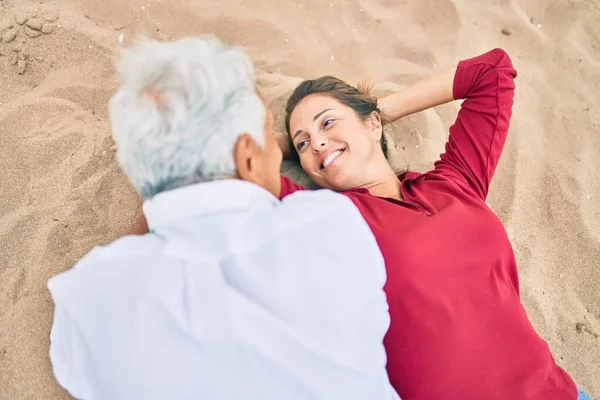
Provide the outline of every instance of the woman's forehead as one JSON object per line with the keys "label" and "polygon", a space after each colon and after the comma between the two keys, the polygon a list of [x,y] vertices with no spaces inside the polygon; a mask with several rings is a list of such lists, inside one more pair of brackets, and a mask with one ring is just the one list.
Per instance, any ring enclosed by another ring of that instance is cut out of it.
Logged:
{"label": "woman's forehead", "polygon": [[312,121],[314,118],[325,110],[331,109],[332,110],[341,111],[345,108],[343,104],[331,96],[326,94],[311,94],[299,102],[292,113],[290,122],[304,122],[304,123]]}
{"label": "woman's forehead", "polygon": [[325,105],[331,107],[329,106],[341,105],[341,103],[331,95],[324,93],[315,93],[317,94],[312,94],[304,98],[299,104],[299,105],[303,103],[308,107],[317,107]]}

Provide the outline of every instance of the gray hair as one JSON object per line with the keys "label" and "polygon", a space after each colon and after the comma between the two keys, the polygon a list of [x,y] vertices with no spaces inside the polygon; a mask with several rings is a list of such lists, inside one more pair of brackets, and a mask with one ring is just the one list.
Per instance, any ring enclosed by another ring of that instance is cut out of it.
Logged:
{"label": "gray hair", "polygon": [[122,84],[110,102],[110,116],[114,140],[118,148],[117,156],[121,166],[135,187],[144,198],[150,198],[158,193],[195,183],[235,177],[234,147],[240,134],[248,133],[262,146],[264,140],[264,126],[266,114],[263,103],[256,93],[253,67],[249,58],[242,50],[224,45],[213,36],[198,38],[188,38],[166,43],[146,39],[123,51],[117,67]]}

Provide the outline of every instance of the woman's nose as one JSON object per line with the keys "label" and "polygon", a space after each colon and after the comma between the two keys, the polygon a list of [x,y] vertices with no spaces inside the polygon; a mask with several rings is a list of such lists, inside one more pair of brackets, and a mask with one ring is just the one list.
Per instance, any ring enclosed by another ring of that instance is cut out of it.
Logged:
{"label": "woman's nose", "polygon": [[318,151],[324,149],[327,143],[327,140],[323,137],[322,137],[313,141],[313,148]]}

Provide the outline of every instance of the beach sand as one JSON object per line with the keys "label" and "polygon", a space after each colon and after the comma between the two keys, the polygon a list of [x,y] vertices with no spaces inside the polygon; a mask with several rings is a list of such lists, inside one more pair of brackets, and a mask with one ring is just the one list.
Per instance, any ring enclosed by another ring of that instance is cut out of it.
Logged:
{"label": "beach sand", "polygon": [[[69,397],[53,379],[47,351],[53,308],[46,284],[48,278],[69,268],[95,245],[106,244],[125,233],[139,203],[110,150],[111,140],[106,105],[115,88],[112,62],[121,41],[126,46],[141,35],[164,40],[209,33],[246,48],[255,62],[259,84],[275,115],[276,128],[283,129],[283,105],[293,86],[303,79],[331,73],[354,83],[366,78],[374,83],[377,95],[399,89],[439,68],[497,47],[508,50],[519,73],[513,117],[508,141],[491,189],[489,203],[506,225],[518,259],[522,298],[528,313],[540,335],[547,340],[559,364],[591,395],[600,399],[600,111],[597,105],[600,83],[600,0],[496,0],[492,1],[452,0],[205,1],[189,0],[58,0],[52,1],[0,0],[0,305],[0,399],[52,399]],[[395,168],[423,171],[430,167],[442,150],[459,105],[450,104],[403,119],[388,129]],[[296,167],[285,164],[285,172],[301,180],[305,179]]]}

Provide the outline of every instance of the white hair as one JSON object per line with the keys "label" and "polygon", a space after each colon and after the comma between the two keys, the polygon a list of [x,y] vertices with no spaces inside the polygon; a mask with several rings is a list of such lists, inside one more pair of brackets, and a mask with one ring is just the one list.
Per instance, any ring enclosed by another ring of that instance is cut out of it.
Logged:
{"label": "white hair", "polygon": [[261,146],[264,141],[265,108],[255,89],[254,73],[251,61],[242,50],[224,45],[213,36],[198,38],[187,38],[168,43],[162,43],[147,39],[122,52],[117,68],[121,79],[121,86],[110,102],[110,116],[113,134],[118,149],[117,156],[123,169],[135,187],[144,198],[150,198],[160,192],[199,182],[235,177],[236,171],[233,154],[235,145],[240,134],[248,133]]}

